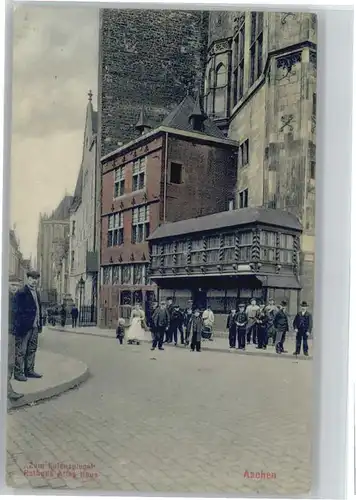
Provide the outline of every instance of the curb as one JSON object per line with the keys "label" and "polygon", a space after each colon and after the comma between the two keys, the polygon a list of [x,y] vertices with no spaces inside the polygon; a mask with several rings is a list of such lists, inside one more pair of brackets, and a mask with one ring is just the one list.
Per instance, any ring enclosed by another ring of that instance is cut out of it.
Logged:
{"label": "curb", "polygon": [[[282,359],[292,359],[296,361],[308,361],[313,359],[313,356],[306,357],[302,356],[297,357],[292,354],[287,353],[283,354],[278,354],[274,352],[270,352],[268,353],[262,350],[248,351],[242,351],[236,350],[232,351],[228,348],[215,347],[205,348],[202,341],[201,350],[204,351],[212,351],[216,352],[232,354],[243,355],[270,357]],[[61,328],[57,328],[48,326],[49,329],[53,331],[57,331],[74,335],[80,335],[103,338],[111,339],[115,339],[115,335],[114,332],[112,337],[106,334],[99,334],[82,331],[75,331],[75,332],[65,329]],[[169,345],[170,348],[177,347],[181,349],[186,349],[186,347],[179,344],[177,346]],[[152,340],[146,340],[146,339],[141,342],[145,343],[150,344]],[[216,338],[224,338],[220,337],[216,336]],[[164,345],[167,347],[167,344]]]}
{"label": "curb", "polygon": [[9,402],[7,407],[8,411],[26,406],[32,405],[39,402],[55,397],[76,387],[83,383],[89,378],[90,374],[88,366],[81,362],[79,362],[83,365],[83,369],[82,373],[71,379],[53,386],[46,388],[24,395],[24,397],[19,400],[15,402]]}

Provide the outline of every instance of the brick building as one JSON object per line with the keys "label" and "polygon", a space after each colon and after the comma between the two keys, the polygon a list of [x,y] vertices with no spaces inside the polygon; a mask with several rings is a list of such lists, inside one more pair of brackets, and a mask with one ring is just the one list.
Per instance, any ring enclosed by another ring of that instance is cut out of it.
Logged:
{"label": "brick building", "polygon": [[223,12],[211,11],[209,18],[209,37],[205,77],[204,100],[207,113],[230,138],[240,143],[236,197],[236,208],[261,206],[286,210],[295,214],[302,223],[303,233],[301,240],[301,279],[304,299],[313,304],[315,212],[315,163],[316,73],[316,14],[297,12]]}
{"label": "brick building", "polygon": [[199,98],[195,101],[189,94],[163,121],[159,127],[152,129],[146,113],[142,110],[137,125],[140,136],[102,158],[101,282],[100,299],[100,324],[111,326],[117,317],[118,311],[125,316],[133,303],[137,301],[147,304],[156,295],[156,287],[148,277],[149,251],[147,237],[162,223],[169,222],[226,211],[234,197],[236,182],[236,152],[239,144],[227,139],[214,123],[205,116],[201,108]]}

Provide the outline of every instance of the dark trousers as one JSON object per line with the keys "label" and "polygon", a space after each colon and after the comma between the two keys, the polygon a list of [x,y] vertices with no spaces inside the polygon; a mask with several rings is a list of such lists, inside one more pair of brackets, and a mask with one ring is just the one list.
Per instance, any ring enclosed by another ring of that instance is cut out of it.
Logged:
{"label": "dark trousers", "polygon": [[236,342],[237,332],[236,327],[232,327],[230,328],[229,329],[229,347],[231,348],[235,348],[236,346]]}
{"label": "dark trousers", "polygon": [[172,325],[171,330],[170,337],[170,341],[176,343],[178,342],[178,330],[180,333],[180,337],[182,345],[184,342],[184,333],[182,325]]}
{"label": "dark trousers", "polygon": [[271,339],[274,346],[276,339],[276,330],[273,325],[269,325],[267,328],[267,334],[268,340]]}
{"label": "dark trousers", "polygon": [[276,338],[275,345],[276,351],[277,353],[282,352],[284,352],[284,345],[286,334],[286,330],[281,330],[276,329]]}
{"label": "dark trousers", "polygon": [[264,348],[267,346],[268,342],[268,334],[267,327],[263,325],[258,325],[258,347],[260,348]]}
{"label": "dark trousers", "polygon": [[238,326],[237,329],[237,333],[238,349],[243,349],[245,348],[246,340],[246,327],[242,327]]}
{"label": "dark trousers", "polygon": [[35,358],[38,345],[38,328],[33,328],[23,337],[16,337],[15,344],[15,366],[14,370],[15,376],[23,375],[34,372],[35,362]]}
{"label": "dark trousers", "polygon": [[72,328],[76,328],[77,324],[77,322],[78,318],[76,317],[72,317]]}
{"label": "dark trousers", "polygon": [[123,337],[117,337],[118,344],[119,342],[122,346],[123,342]]}
{"label": "dark trousers", "polygon": [[307,354],[308,352],[308,337],[306,333],[307,332],[299,331],[298,331],[296,335],[296,353],[300,355],[301,345],[303,341],[303,350],[304,354]]}
{"label": "dark trousers", "polygon": [[257,344],[257,325],[258,324],[254,323],[247,326],[247,343],[251,343],[251,337],[254,344]]}
{"label": "dark trousers", "polygon": [[192,351],[197,350],[195,351],[200,352],[201,348],[201,341],[198,341],[197,338],[197,333],[193,333],[192,335],[191,348]]}
{"label": "dark trousers", "polygon": [[66,319],[62,317],[61,320],[61,325],[64,329],[66,323]]}
{"label": "dark trousers", "polygon": [[15,341],[16,341],[15,337],[12,333],[8,333],[8,383],[7,388],[8,394],[9,394],[13,393],[13,389],[11,383],[11,379],[13,375],[14,371],[15,361]]}
{"label": "dark trousers", "polygon": [[152,347],[155,348],[156,348],[158,344],[158,348],[162,348],[163,340],[164,340],[164,336],[166,329],[165,327],[155,327],[152,333],[153,333],[153,338]]}

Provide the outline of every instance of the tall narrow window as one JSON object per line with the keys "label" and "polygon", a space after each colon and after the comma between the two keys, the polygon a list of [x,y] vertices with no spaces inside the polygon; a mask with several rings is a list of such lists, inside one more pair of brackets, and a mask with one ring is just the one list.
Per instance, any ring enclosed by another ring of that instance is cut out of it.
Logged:
{"label": "tall narrow window", "polygon": [[120,245],[122,245],[124,241],[124,234],[123,217],[123,213],[116,213],[108,216],[108,233],[107,246],[110,247]]}
{"label": "tall narrow window", "polygon": [[245,189],[239,193],[239,208],[247,208],[248,206],[248,189]]}
{"label": "tall narrow window", "polygon": [[114,185],[114,197],[116,198],[124,195],[125,189],[125,167],[122,166],[115,170],[114,176],[115,174]]}
{"label": "tall narrow window", "polygon": [[235,43],[234,74],[234,81],[233,102],[235,106],[242,97],[244,92],[244,65],[245,61],[244,57],[245,47],[245,14],[239,18],[239,29],[236,35],[235,39]]}
{"label": "tall narrow window", "polygon": [[71,251],[71,271],[73,271],[75,267],[75,252],[73,251]]}
{"label": "tall narrow window", "polygon": [[316,114],[316,110],[317,102],[316,93],[313,93],[313,97],[312,110],[312,114],[315,118]]}
{"label": "tall narrow window", "polygon": [[247,139],[241,144],[240,144],[238,152],[238,167],[243,167],[248,165],[249,163],[249,140]]}
{"label": "tall narrow window", "polygon": [[146,178],[146,161],[147,157],[144,157],[140,159],[135,161],[133,165],[132,176],[132,191],[137,191],[145,188]]}
{"label": "tall narrow window", "polygon": [[149,208],[148,204],[143,206],[139,207],[133,209],[132,218],[132,243],[140,243],[146,240],[149,235]]}
{"label": "tall narrow window", "polygon": [[224,64],[220,63],[217,68],[216,73],[216,88],[224,87],[227,83],[227,73],[226,68]]}
{"label": "tall narrow window", "polygon": [[72,221],[72,236],[75,236],[76,222],[74,221]]}
{"label": "tall narrow window", "polygon": [[261,76],[263,69],[263,12],[251,12],[251,28],[250,51],[250,86]]}
{"label": "tall narrow window", "polygon": [[179,163],[171,162],[170,169],[170,183],[175,184],[182,184],[183,180],[183,166]]}

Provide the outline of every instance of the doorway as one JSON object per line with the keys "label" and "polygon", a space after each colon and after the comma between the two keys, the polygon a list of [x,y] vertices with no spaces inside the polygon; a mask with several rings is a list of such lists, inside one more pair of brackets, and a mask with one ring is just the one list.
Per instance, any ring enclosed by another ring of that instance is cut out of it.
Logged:
{"label": "doorway", "polygon": [[207,290],[198,289],[193,291],[192,296],[193,303],[194,307],[205,310],[207,306]]}

